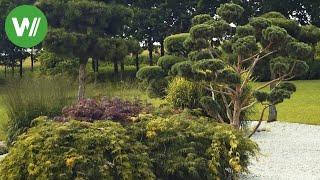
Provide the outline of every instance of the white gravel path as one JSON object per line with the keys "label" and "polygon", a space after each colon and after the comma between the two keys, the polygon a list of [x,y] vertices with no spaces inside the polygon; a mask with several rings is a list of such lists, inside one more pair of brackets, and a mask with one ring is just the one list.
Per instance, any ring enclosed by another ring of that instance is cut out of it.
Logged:
{"label": "white gravel path", "polygon": [[267,130],[255,134],[253,138],[259,145],[262,154],[258,157],[258,161],[254,160],[252,161],[252,165],[249,166],[250,174],[241,177],[240,179],[247,180],[320,180],[320,126],[316,126],[276,122],[274,123],[263,123],[259,128]]}

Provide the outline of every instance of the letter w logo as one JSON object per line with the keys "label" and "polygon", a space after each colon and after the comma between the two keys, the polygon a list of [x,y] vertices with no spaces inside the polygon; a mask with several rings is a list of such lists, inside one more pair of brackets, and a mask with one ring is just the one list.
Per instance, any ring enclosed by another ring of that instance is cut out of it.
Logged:
{"label": "letter w logo", "polygon": [[29,34],[28,35],[29,37],[33,37],[36,36],[40,21],[41,21],[41,18],[34,18],[32,22],[31,29],[30,27],[30,23],[28,18],[23,18],[21,25],[19,25],[17,18],[12,18],[12,20],[16,33],[18,37],[22,37],[24,33],[25,29],[29,30]]}

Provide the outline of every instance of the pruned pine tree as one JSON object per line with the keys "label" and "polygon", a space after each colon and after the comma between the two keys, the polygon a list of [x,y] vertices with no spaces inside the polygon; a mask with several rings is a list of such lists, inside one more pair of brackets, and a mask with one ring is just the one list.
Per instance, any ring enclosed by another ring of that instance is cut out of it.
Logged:
{"label": "pruned pine tree", "polygon": [[[204,15],[199,15],[194,17],[189,37],[185,38],[183,46],[172,48],[173,53],[188,51],[189,61],[182,62],[175,64],[172,68],[174,75],[181,76],[193,81],[197,82],[211,92],[211,97],[203,97],[200,102],[206,111],[221,122],[227,122],[231,124],[236,128],[240,128],[243,113],[258,103],[261,103],[266,109],[284,101],[284,99],[288,99],[295,90],[295,86],[287,81],[304,73],[308,70],[308,66],[303,59],[311,55],[312,49],[308,44],[299,41],[291,35],[295,31],[290,32],[281,26],[281,24],[272,23],[271,20],[263,16],[250,19],[248,24],[239,25],[238,21],[245,10],[240,6],[232,3],[228,3],[220,6],[217,10],[216,16]],[[253,76],[253,72],[258,63],[265,58],[271,59],[271,63],[272,70],[275,75],[271,81],[262,84],[257,87],[252,87],[251,83],[256,79]],[[263,89],[271,85],[274,84],[269,92],[264,92]],[[222,99],[222,103],[216,99]]]}

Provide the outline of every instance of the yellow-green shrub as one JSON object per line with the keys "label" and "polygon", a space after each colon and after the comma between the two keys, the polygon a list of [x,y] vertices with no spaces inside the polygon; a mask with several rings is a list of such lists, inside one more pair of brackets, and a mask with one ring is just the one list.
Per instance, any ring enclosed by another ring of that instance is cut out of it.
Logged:
{"label": "yellow-green shrub", "polygon": [[208,118],[195,116],[185,111],[185,112],[169,116],[139,115],[139,121],[130,125],[123,126],[118,123],[109,121],[98,121],[93,123],[74,121],[63,123],[51,121],[44,117],[38,118],[32,122],[32,127],[24,134],[20,136],[5,158],[0,164],[0,179],[129,179],[220,179],[225,179],[231,176],[235,176],[239,173],[246,172],[250,157],[255,155],[258,149],[256,144],[231,126],[216,123]]}
{"label": "yellow-green shrub", "polygon": [[133,126],[135,130],[137,139],[144,139],[149,148],[149,155],[152,159],[155,174],[158,179],[191,179],[226,179],[232,176],[235,177],[239,173],[246,172],[250,157],[255,155],[258,149],[256,143],[247,138],[240,132],[229,125],[225,125],[216,123],[207,118],[193,116],[186,112],[168,117],[147,117],[145,121],[138,123]]}
{"label": "yellow-green shrub", "polygon": [[184,108],[191,108],[189,109],[200,107],[199,104],[200,99],[204,94],[204,90],[196,83],[192,82],[180,77],[176,77],[169,85],[167,92],[166,100],[172,105],[175,107]]}
{"label": "yellow-green shrub", "polygon": [[107,121],[102,121],[91,123],[75,121],[71,121],[66,123],[60,123],[47,120],[43,117],[33,121],[34,127],[30,128],[27,133],[20,136],[4,160],[0,163],[0,179],[101,179],[154,179],[154,175],[151,169],[151,162],[147,152],[147,147],[138,141],[133,140],[127,133],[125,128],[118,123]]}

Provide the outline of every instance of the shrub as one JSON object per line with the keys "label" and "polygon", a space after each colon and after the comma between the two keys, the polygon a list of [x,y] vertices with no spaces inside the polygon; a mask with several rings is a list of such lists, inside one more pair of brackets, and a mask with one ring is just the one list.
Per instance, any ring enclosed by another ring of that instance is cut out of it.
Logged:
{"label": "shrub", "polygon": [[43,118],[39,118],[33,122],[35,127],[29,129],[28,133],[19,137],[19,138],[0,165],[0,179],[154,179],[154,175],[151,169],[151,162],[146,151],[147,147],[143,145],[138,141],[134,141],[131,137],[127,135],[126,131],[120,124],[108,121],[91,123],[74,121],[63,123],[48,121]]}
{"label": "shrub", "polygon": [[186,61],[186,59],[176,56],[168,55],[166,55],[159,58],[158,62],[158,66],[159,66],[166,72],[168,72],[174,64],[184,61]]}
{"label": "shrub", "polygon": [[138,79],[149,82],[154,79],[159,79],[164,77],[165,75],[164,71],[160,68],[162,67],[156,66],[146,66],[148,67],[144,67],[140,69],[137,73],[137,75],[136,75]]}
{"label": "shrub", "polygon": [[105,98],[101,98],[100,100],[88,99],[81,100],[74,104],[69,107],[67,107],[62,110],[64,118],[56,117],[55,119],[59,121],[65,121],[69,119],[73,119],[81,121],[85,121],[92,122],[98,120],[112,120],[120,122],[125,124],[131,122],[133,117],[137,117],[143,110],[142,103],[138,100],[132,102],[128,101],[122,100],[118,98],[109,99]]}
{"label": "shrub", "polygon": [[182,108],[188,108],[192,109],[195,108],[200,107],[199,103],[201,96],[205,93],[203,89],[201,89],[197,83],[192,82],[180,77],[176,77],[169,85],[167,92],[166,100],[172,105],[175,107]]}
{"label": "shrub", "polygon": [[185,112],[168,117],[164,117],[141,114],[139,122],[123,127],[119,123],[107,121],[100,121],[92,123],[75,121],[61,123],[50,121],[45,117],[41,117],[34,120],[28,132],[20,136],[6,157],[0,164],[0,179],[119,179],[228,179],[234,177],[239,173],[246,172],[249,161],[249,157],[255,155],[258,149],[257,145],[249,139],[244,137],[241,132],[228,125],[217,124],[207,118],[194,116]]}
{"label": "shrub", "polygon": [[144,125],[135,124],[138,139],[146,139],[156,176],[159,179],[228,179],[240,172],[246,172],[250,156],[255,154],[258,148],[256,144],[249,139],[243,137],[243,134],[228,125],[217,124],[205,118],[201,118],[193,116],[187,113],[182,113],[168,118],[158,117],[154,117],[149,120],[141,123]]}
{"label": "shrub", "polygon": [[154,98],[161,98],[165,97],[167,88],[168,86],[168,80],[164,78],[162,79],[158,79],[152,80],[147,89],[148,95],[149,97]]}
{"label": "shrub", "polygon": [[10,83],[5,91],[4,98],[4,105],[8,116],[7,139],[8,144],[12,143],[16,138],[19,135],[26,131],[30,126],[31,121],[35,118],[39,116],[45,115],[51,117],[53,117],[61,114],[61,109],[65,106],[70,102],[70,94],[69,96],[70,86],[69,84],[65,79],[59,78],[48,79],[44,78],[37,79],[23,79],[19,81],[13,82]]}

